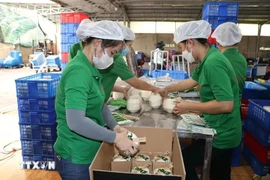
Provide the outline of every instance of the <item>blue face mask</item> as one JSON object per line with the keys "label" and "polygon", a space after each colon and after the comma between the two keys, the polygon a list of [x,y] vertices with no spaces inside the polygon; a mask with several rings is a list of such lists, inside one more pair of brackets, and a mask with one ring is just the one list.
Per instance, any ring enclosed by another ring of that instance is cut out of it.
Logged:
{"label": "blue face mask", "polygon": [[128,46],[126,46],[126,48],[122,50],[122,48],[119,52],[122,56],[126,56],[128,54],[129,50]]}

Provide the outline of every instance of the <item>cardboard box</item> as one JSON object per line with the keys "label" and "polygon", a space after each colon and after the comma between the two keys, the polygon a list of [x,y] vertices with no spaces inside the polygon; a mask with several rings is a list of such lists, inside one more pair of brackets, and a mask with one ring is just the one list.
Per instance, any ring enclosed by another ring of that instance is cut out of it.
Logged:
{"label": "cardboard box", "polygon": [[[180,146],[177,134],[173,133],[173,129],[153,128],[147,128],[125,127],[130,131],[137,135],[139,137],[146,137],[146,143],[140,145],[140,152],[149,152],[153,153],[162,152],[171,152],[172,158],[173,172],[173,176],[144,175],[140,174],[134,174],[130,172],[133,165],[132,161],[128,162],[112,162],[112,158],[115,154],[116,150],[113,144],[103,142],[91,165],[89,169],[91,178],[91,180],[126,180],[124,179],[131,180],[185,180],[186,174]],[[152,163],[155,167],[160,165]],[[114,171],[110,171],[113,167]]]}

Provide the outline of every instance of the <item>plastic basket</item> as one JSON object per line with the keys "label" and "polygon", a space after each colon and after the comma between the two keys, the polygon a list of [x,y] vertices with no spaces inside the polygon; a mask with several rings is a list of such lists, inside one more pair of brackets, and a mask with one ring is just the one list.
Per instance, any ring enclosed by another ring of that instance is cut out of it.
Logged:
{"label": "plastic basket", "polygon": [[64,62],[68,62],[69,58],[69,53],[67,52],[62,52],[61,55],[61,61]]}
{"label": "plastic basket", "polygon": [[70,47],[73,45],[71,44],[61,44],[61,52],[70,52]]}
{"label": "plastic basket", "polygon": [[244,89],[242,94],[242,98],[245,99],[263,99],[264,97],[264,95],[267,90],[266,88],[253,82],[247,81],[245,83]]}
{"label": "plastic basket", "polygon": [[56,122],[56,115],[55,111],[47,112],[28,111],[19,111],[19,121],[20,123],[33,124],[52,124]]}
{"label": "plastic basket", "polygon": [[238,15],[238,11],[239,3],[235,2],[206,2],[203,9],[203,18],[207,16],[222,16],[237,17]]}
{"label": "plastic basket", "polygon": [[72,44],[76,43],[80,41],[78,37],[75,35],[77,34],[71,33],[67,34],[61,34],[61,43],[64,44]]}
{"label": "plastic basket", "polygon": [[69,33],[76,33],[77,28],[78,30],[79,24],[80,23],[67,23],[69,24],[64,23],[66,24],[61,24],[61,32],[62,34]]}
{"label": "plastic basket", "polygon": [[263,106],[270,106],[270,100],[249,100],[249,105],[248,116],[251,118],[256,120],[256,123],[260,124],[262,128],[263,128],[268,131],[270,131],[270,112],[264,109]]}
{"label": "plastic basket", "polygon": [[216,29],[219,25],[224,23],[227,22],[231,22],[236,23],[238,22],[238,18],[236,17],[222,17],[212,16],[208,16],[202,19],[208,21],[211,25],[212,29]]}
{"label": "plastic basket", "polygon": [[259,161],[264,163],[266,164],[270,164],[270,157],[267,155],[270,154],[270,147],[265,147],[260,144],[256,139],[255,137],[251,135],[247,130],[245,133],[245,137],[244,141],[245,145],[249,147],[249,148]]}
{"label": "plastic basket", "polygon": [[268,81],[267,81],[264,83],[257,81],[259,80],[254,80],[256,84],[257,84],[266,88],[268,90],[266,91],[265,91],[264,95],[264,99],[269,99],[270,101],[270,82]]}
{"label": "plastic basket", "polygon": [[155,78],[162,77],[160,76],[165,76],[167,73],[170,74],[170,77],[177,80],[183,80],[188,78],[188,74],[184,71],[180,71],[166,70],[154,70],[152,73],[152,77]]}
{"label": "plastic basket", "polygon": [[264,164],[258,160],[249,148],[245,145],[243,147],[243,153],[246,159],[254,172],[254,174],[261,176],[264,176],[269,172],[270,168],[270,164]]}
{"label": "plastic basket", "polygon": [[267,131],[263,129],[257,124],[255,123],[253,119],[251,119],[247,118],[245,121],[245,129],[255,137],[260,143],[261,144],[265,147],[270,147],[270,132]]}
{"label": "plastic basket", "polygon": [[[38,167],[42,168],[42,170],[55,170],[55,160],[54,156],[48,156],[46,155],[42,156],[34,155],[36,156],[27,155],[23,155],[22,158],[23,161],[26,162],[31,162],[31,164],[26,164],[25,162],[22,166],[23,169],[34,169],[36,168],[32,162],[34,161],[36,164],[38,161]],[[41,166],[44,165],[45,162],[45,166]]]}
{"label": "plastic basket", "polygon": [[55,141],[35,140],[21,140],[22,152],[23,155],[54,155],[54,150],[53,146]]}
{"label": "plastic basket", "polygon": [[34,99],[22,98],[18,98],[17,101],[18,106],[18,110],[25,111],[53,111],[54,109],[55,102],[55,98],[46,98]]}
{"label": "plastic basket", "polygon": [[25,124],[19,124],[20,129],[20,133],[21,139],[28,140],[56,140],[57,135],[56,130],[56,123],[49,125]]}
{"label": "plastic basket", "polygon": [[40,74],[36,74],[17,79],[15,80],[16,86],[17,97],[20,98],[46,98],[55,97],[58,84],[60,80],[61,74],[59,73],[38,73]]}
{"label": "plastic basket", "polygon": [[75,12],[77,13],[62,13],[61,16],[61,23],[80,23],[83,19],[87,19],[89,18],[86,14],[82,13]]}

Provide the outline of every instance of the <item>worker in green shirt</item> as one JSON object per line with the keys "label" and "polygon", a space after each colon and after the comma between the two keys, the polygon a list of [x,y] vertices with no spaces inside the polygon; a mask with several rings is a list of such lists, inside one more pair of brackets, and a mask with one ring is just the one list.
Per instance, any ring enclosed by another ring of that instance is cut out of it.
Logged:
{"label": "worker in green shirt", "polygon": [[[124,38],[125,43],[120,52],[114,55],[114,62],[112,66],[107,69],[103,70],[99,70],[102,75],[102,83],[104,87],[105,95],[105,101],[106,103],[110,96],[112,91],[124,93],[125,97],[127,97],[127,89],[119,86],[115,86],[115,82],[119,76],[120,78],[131,86],[138,89],[143,90],[153,91],[157,91],[159,88],[156,87],[136,77],[135,76],[128,67],[126,63],[123,58],[123,56],[124,56],[128,53],[129,49],[128,47],[131,46],[135,38],[135,35],[129,28],[118,23],[119,26],[122,30],[124,34],[125,40]],[[79,50],[83,49],[84,45],[85,44],[83,39],[79,37],[82,41],[78,43],[72,45],[70,49],[70,59],[73,59],[76,55],[78,50]],[[84,31],[84,29],[80,25],[77,31]]]}
{"label": "worker in green shirt", "polygon": [[[56,164],[56,169],[59,173],[62,179],[77,180],[90,180],[89,167],[95,156],[102,142],[114,143],[120,153],[126,156],[134,155],[139,147],[127,137],[127,130],[119,126],[111,114],[106,104],[104,104],[105,95],[101,81],[102,77],[97,69],[105,69],[113,64],[113,56],[120,51],[123,45],[124,36],[122,31],[116,23],[111,21],[101,21],[84,25],[84,32],[79,32],[79,36],[83,36],[85,40],[84,49],[78,51],[73,61],[69,62],[62,74],[57,91],[55,105],[55,109],[57,116],[57,138],[54,145]],[[105,123],[110,129],[103,128]]]}
{"label": "worker in green shirt", "polygon": [[240,98],[242,97],[242,93],[245,85],[246,76],[247,68],[247,63],[246,59],[239,51],[237,47],[238,44],[241,40],[242,36],[240,28],[234,23],[232,22],[227,22],[218,26],[215,30],[212,35],[212,38],[216,38],[218,48],[230,62],[235,72],[239,87],[240,92]]}
{"label": "worker in green shirt", "polygon": [[[182,56],[190,62],[192,57],[199,62],[191,78],[172,85],[170,85],[159,91],[164,95],[168,92],[179,91],[183,91],[197,86],[200,93],[201,102],[200,103],[181,100],[177,102],[173,113],[178,114],[186,113],[190,111],[198,111],[203,113],[205,120],[209,126],[217,131],[217,135],[214,139],[212,146],[212,155],[210,171],[210,180],[230,180],[231,165],[231,161],[233,149],[240,144],[242,131],[241,128],[240,111],[239,90],[234,71],[232,66],[228,59],[220,52],[215,48],[208,45],[207,40],[211,32],[211,26],[207,21],[201,20],[188,22],[178,27],[174,34],[174,40],[182,51]],[[187,175],[186,180],[199,180],[195,168],[203,165],[204,160],[205,140],[197,140],[183,150],[183,156]]]}

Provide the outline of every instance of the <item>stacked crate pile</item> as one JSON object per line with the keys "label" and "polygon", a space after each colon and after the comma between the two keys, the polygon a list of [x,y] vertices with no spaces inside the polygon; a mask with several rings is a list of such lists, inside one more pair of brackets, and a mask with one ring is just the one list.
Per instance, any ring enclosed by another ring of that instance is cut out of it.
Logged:
{"label": "stacked crate pile", "polygon": [[60,78],[61,74],[57,73],[41,73],[25,77],[15,80],[16,84],[16,88],[18,108],[19,120],[20,136],[22,149],[22,153],[23,161],[54,161],[54,153],[53,146],[57,136],[56,131],[56,118],[55,107],[54,109],[56,91]]}
{"label": "stacked crate pile", "polygon": [[76,35],[76,31],[80,23],[83,19],[87,19],[89,18],[86,14],[78,12],[73,12],[75,13],[62,13],[61,16],[61,58],[62,56],[61,61],[62,71],[63,71],[68,61],[69,57],[69,52],[71,45],[76,43],[80,41]]}
{"label": "stacked crate pile", "polygon": [[[238,11],[239,3],[235,2],[208,2],[204,5],[202,19],[208,21],[211,25],[212,29],[212,33],[220,24],[227,22],[232,22],[237,23],[238,21]],[[211,35],[208,40],[208,43],[211,44],[216,45],[216,40],[212,38],[211,39]]]}

